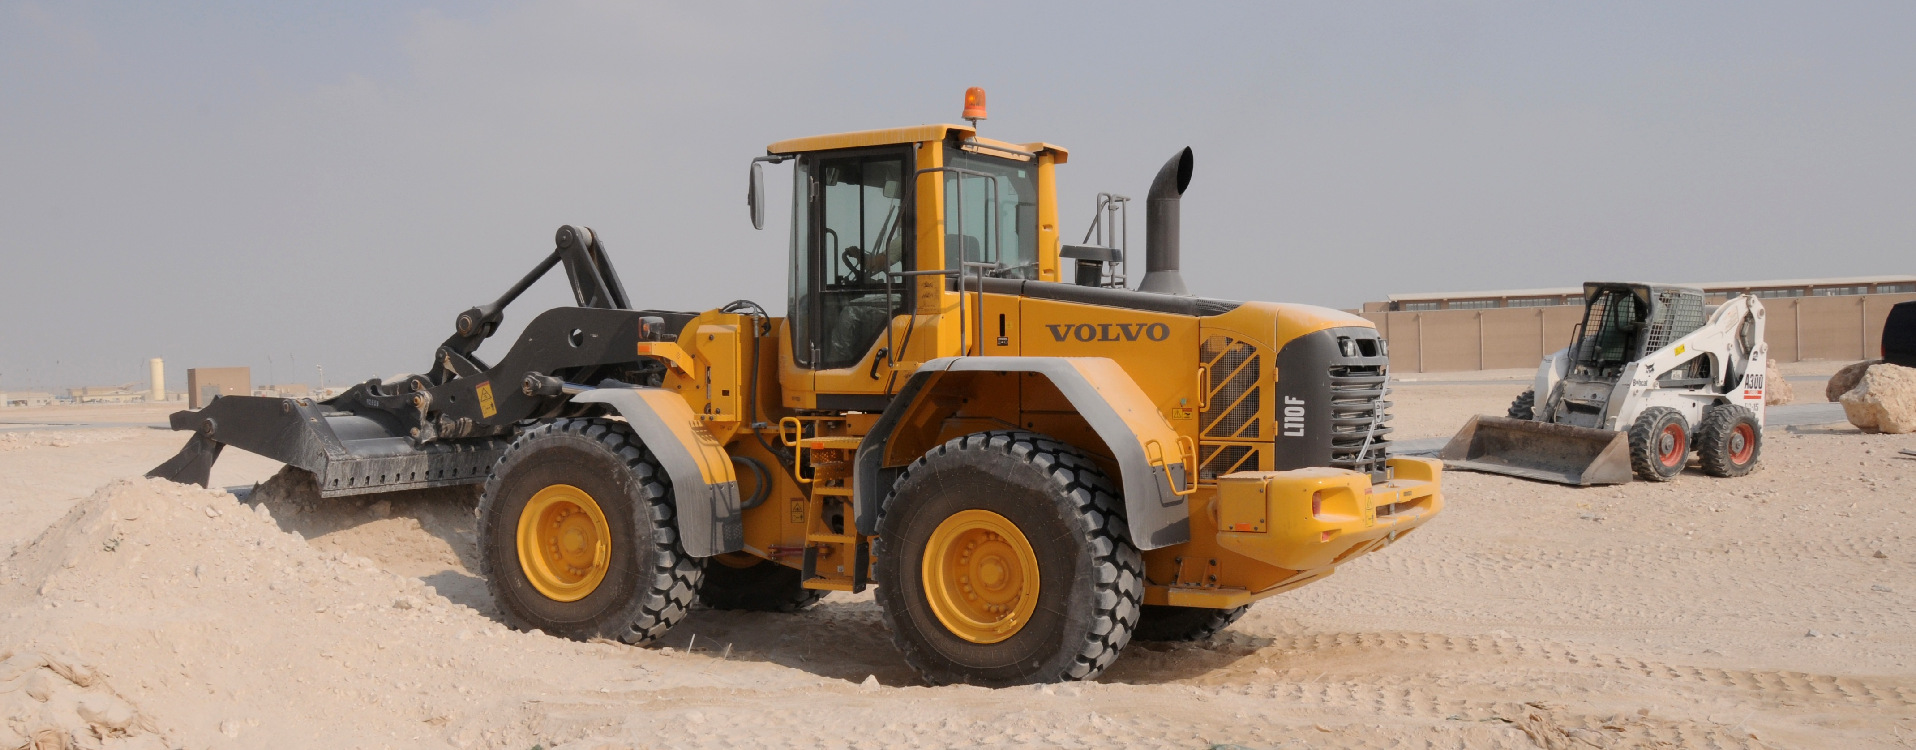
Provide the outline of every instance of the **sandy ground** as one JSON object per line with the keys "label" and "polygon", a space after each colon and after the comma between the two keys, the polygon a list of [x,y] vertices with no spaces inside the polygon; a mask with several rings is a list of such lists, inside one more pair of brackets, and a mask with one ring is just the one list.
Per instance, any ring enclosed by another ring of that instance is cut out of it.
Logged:
{"label": "sandy ground", "polygon": [[[176,451],[184,436],[144,427],[160,419],[135,407],[0,412],[0,432],[0,543],[12,550],[0,573],[0,749],[64,735],[87,747],[497,747],[501,748],[1025,746],[1034,747],[1908,747],[1916,743],[1916,464],[1898,455],[1916,436],[1863,435],[1844,425],[1769,431],[1761,471],[1730,481],[1690,472],[1671,483],[1580,490],[1487,475],[1447,474],[1448,512],[1397,546],[1351,563],[1330,579],[1263,602],[1214,641],[1182,645],[1133,643],[1099,683],[998,690],[919,687],[891,647],[871,596],[836,596],[797,616],[696,611],[659,649],[580,643],[511,631],[496,622],[473,560],[470,494],[446,491],[369,501],[303,502],[264,492],[248,498],[135,477]],[[1395,395],[1401,438],[1449,435],[1468,413],[1499,412],[1521,383],[1491,372],[1472,384],[1400,383]],[[215,486],[247,486],[275,472],[272,462],[230,450],[215,470]],[[1796,390],[1820,401],[1820,385]]]}

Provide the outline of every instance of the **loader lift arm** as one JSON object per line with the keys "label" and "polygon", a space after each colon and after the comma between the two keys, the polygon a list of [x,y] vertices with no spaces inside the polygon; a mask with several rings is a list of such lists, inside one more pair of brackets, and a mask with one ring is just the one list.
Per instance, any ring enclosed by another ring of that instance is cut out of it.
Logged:
{"label": "loader lift arm", "polygon": [[[496,300],[459,314],[455,333],[438,348],[431,371],[392,384],[370,379],[326,401],[235,396],[217,399],[200,410],[172,414],[172,428],[196,433],[180,453],[147,475],[205,486],[212,467],[224,445],[231,445],[314,472],[325,496],[480,482],[517,421],[534,417],[578,416],[605,410],[587,403],[572,404],[566,393],[599,386],[620,387],[640,383],[661,366],[636,354],[639,340],[661,337],[666,321],[682,324],[690,314],[633,310],[599,239],[589,228],[561,226],[550,254]],[[553,268],[563,264],[579,306],[548,309],[530,322],[520,340],[493,366],[473,354],[501,325],[504,309]]]}
{"label": "loader lift arm", "polygon": [[[563,263],[578,307],[629,310],[630,306],[626,293],[599,239],[590,229],[566,225],[557,230],[554,249],[533,269],[493,302],[471,308],[459,314],[455,322],[455,333],[442,344],[428,377],[438,385],[458,375],[489,369],[473,355],[482,343],[496,332],[506,308],[555,266]],[[453,363],[470,365],[462,368]]]}

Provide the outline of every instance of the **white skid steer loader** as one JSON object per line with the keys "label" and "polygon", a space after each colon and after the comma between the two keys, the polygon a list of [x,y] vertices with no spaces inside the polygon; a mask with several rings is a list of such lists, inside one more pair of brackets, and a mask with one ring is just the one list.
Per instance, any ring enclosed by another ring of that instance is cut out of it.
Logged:
{"label": "white skid steer loader", "polygon": [[1635,283],[1592,282],[1584,284],[1585,316],[1569,346],[1542,359],[1533,386],[1515,399],[1507,417],[1474,416],[1441,453],[1448,467],[1577,485],[1618,484],[1634,476],[1651,481],[1668,481],[1682,472],[1694,450],[1705,472],[1722,477],[1745,475],[1755,467],[1761,452],[1767,349],[1764,339],[1764,308],[1754,296],[1742,295],[1707,310],[1703,291],[1696,288]]}

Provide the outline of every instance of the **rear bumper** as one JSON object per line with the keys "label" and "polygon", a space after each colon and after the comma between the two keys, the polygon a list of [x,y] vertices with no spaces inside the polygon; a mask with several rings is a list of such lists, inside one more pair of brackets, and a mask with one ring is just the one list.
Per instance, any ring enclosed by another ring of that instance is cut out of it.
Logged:
{"label": "rear bumper", "polygon": [[1388,463],[1394,478],[1374,484],[1368,474],[1332,468],[1311,468],[1277,472],[1240,472],[1218,478],[1217,516],[1219,545],[1236,553],[1297,574],[1266,593],[1273,593],[1328,574],[1334,566],[1388,545],[1432,518],[1443,509],[1440,461],[1416,458],[1391,458]]}

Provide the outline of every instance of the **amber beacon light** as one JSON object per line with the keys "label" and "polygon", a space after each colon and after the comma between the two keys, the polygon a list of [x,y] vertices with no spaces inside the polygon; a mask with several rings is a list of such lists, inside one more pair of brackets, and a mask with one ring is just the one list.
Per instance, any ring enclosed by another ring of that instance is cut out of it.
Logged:
{"label": "amber beacon light", "polygon": [[971,122],[975,127],[977,122],[987,119],[986,104],[986,95],[984,89],[980,87],[971,87],[966,90],[962,118]]}

